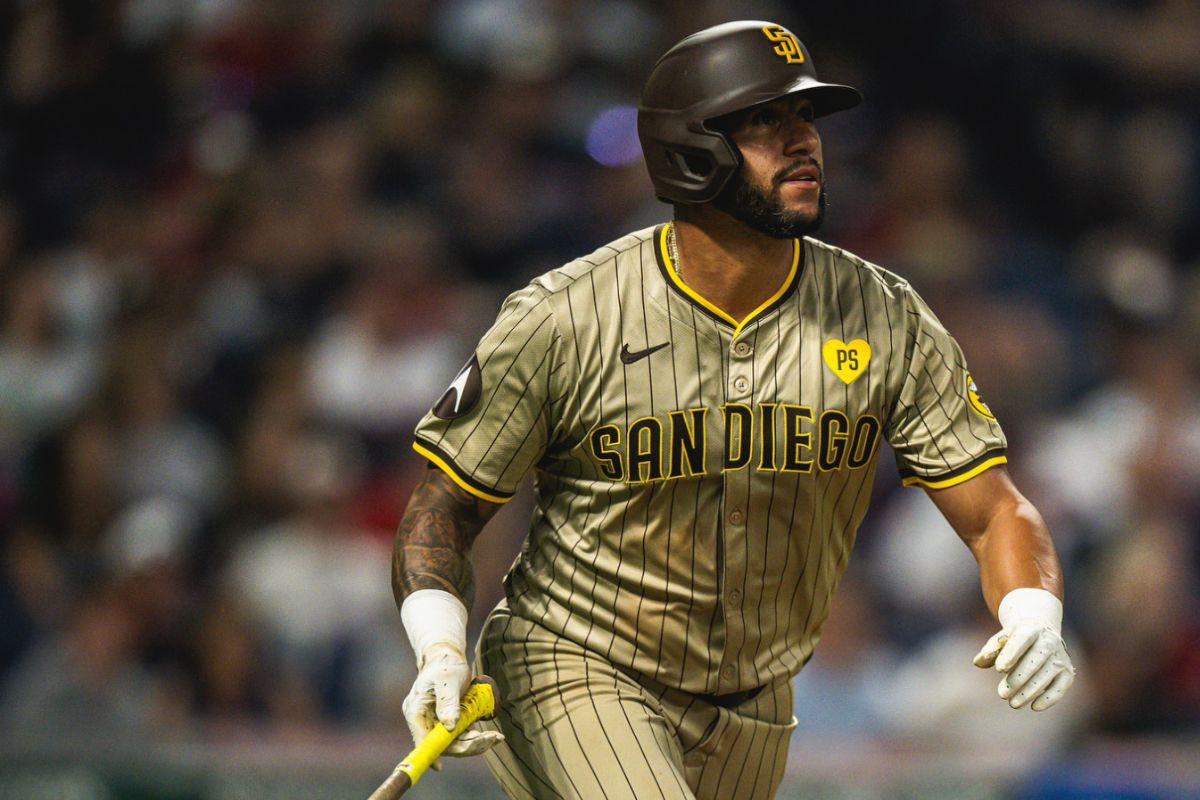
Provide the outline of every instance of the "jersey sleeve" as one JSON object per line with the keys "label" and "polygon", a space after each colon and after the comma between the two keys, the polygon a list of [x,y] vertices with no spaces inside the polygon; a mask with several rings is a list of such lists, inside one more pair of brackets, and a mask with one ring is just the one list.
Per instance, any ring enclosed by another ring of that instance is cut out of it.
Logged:
{"label": "jersey sleeve", "polygon": [[544,454],[553,427],[549,418],[551,398],[562,393],[555,386],[560,364],[558,332],[544,289],[531,285],[507,297],[493,326],[483,335],[473,355],[415,429],[414,449],[448,474],[463,489],[486,500],[503,503],[512,498],[526,473]]}
{"label": "jersey sleeve", "polygon": [[887,437],[895,453],[899,473],[905,486],[917,485],[937,489],[957,485],[994,466],[1005,463],[1007,442],[999,423],[983,399],[967,367],[961,348],[923,300],[908,288],[905,312],[907,332],[907,367],[887,428]]}

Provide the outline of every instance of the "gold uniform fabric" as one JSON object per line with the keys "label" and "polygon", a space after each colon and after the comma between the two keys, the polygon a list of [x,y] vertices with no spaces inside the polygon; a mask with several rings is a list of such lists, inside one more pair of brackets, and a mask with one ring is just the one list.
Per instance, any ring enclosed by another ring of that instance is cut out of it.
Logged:
{"label": "gold uniform fabric", "polygon": [[484,755],[492,772],[508,797],[518,800],[550,800],[554,798],[622,800],[728,800],[767,800],[774,797],[785,771],[789,738],[797,722],[792,712],[794,700],[791,678],[782,678],[749,698],[723,708],[696,696],[622,671],[602,656],[562,638],[531,621],[511,615],[503,604],[489,618],[479,640],[478,668],[496,680],[501,700],[496,720],[480,723],[480,728],[503,731],[506,739]]}
{"label": "gold uniform fabric", "polygon": [[1005,438],[972,382],[959,347],[907,281],[811,237],[796,241],[792,272],[772,298],[739,325],[680,281],[666,247],[668,224],[636,232],[543,276],[509,297],[475,352],[481,374],[478,400],[450,421],[429,413],[418,425],[414,447],[471,492],[499,502],[511,497],[528,471],[535,473],[536,508],[527,539],[504,584],[510,612],[662,685],[697,694],[728,694],[775,683],[796,673],[812,653],[868,504],[881,439],[891,443],[904,483],[947,487],[1004,461]]}

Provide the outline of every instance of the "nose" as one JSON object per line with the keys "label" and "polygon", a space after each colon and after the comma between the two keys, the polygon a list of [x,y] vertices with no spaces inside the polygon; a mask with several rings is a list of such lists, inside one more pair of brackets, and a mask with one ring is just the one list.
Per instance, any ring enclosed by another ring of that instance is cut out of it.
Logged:
{"label": "nose", "polygon": [[794,116],[791,121],[786,127],[784,133],[784,153],[789,156],[812,155],[818,151],[820,144],[820,140],[816,126],[813,122]]}

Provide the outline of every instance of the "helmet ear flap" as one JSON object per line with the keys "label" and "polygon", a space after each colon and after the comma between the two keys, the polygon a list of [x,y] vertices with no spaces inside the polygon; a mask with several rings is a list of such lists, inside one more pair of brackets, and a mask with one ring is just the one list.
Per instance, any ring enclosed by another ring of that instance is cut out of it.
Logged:
{"label": "helmet ear flap", "polygon": [[674,149],[670,154],[680,172],[687,178],[698,182],[707,180],[717,165],[709,154],[689,153]]}
{"label": "helmet ear flap", "polygon": [[663,201],[681,203],[704,203],[714,199],[741,164],[740,154],[725,136],[706,130],[700,124],[695,131],[682,119],[677,116],[653,119],[644,114],[638,123],[643,126],[643,150],[657,194]]}

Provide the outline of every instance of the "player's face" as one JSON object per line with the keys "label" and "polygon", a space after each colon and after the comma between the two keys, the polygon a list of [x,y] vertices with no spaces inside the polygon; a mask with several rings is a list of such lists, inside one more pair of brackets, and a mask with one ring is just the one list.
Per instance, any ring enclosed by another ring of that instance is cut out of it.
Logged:
{"label": "player's face", "polygon": [[723,121],[723,128],[742,154],[743,164],[715,202],[716,206],[758,231],[775,238],[793,238],[817,231],[823,221],[826,205],[820,138],[815,127],[812,102],[793,94],[740,112]]}

